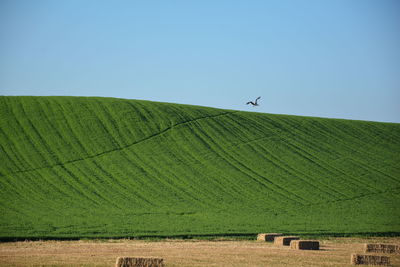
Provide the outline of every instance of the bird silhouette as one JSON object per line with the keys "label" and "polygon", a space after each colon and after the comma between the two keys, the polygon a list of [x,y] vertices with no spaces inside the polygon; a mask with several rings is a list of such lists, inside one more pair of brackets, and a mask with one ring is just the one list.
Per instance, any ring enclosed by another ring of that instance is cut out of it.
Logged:
{"label": "bird silhouette", "polygon": [[246,103],[247,105],[250,104],[254,106],[259,106],[257,102],[259,98],[260,100],[261,96],[259,96],[255,101],[255,102],[250,101]]}

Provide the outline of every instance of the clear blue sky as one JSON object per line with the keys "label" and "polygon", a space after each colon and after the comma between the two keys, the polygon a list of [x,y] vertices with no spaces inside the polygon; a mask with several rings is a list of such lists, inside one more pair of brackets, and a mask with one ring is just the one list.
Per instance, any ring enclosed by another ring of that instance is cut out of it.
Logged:
{"label": "clear blue sky", "polygon": [[[277,0],[273,1],[233,0],[130,1],[50,0],[0,0],[0,95],[52,95],[105,96],[190,104],[223,108],[285,114],[381,121],[400,122],[400,1],[396,0]],[[243,103],[262,95],[261,106],[253,108]]]}

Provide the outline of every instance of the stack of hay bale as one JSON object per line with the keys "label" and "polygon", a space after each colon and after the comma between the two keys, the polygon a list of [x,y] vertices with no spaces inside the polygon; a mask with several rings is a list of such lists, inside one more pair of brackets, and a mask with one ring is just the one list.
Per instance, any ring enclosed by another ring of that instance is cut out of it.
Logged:
{"label": "stack of hay bale", "polygon": [[390,258],[386,256],[375,255],[357,254],[352,254],[351,257],[351,264],[356,265],[381,265],[388,266],[390,263]]}
{"label": "stack of hay bale", "polygon": [[290,246],[292,249],[305,250],[319,250],[319,241],[315,240],[294,240],[290,242]]}
{"label": "stack of hay bale", "polygon": [[258,234],[257,239],[257,241],[272,242],[274,242],[275,245],[280,246],[289,246],[293,249],[304,250],[319,250],[319,241],[313,240],[302,240],[297,236],[284,236],[283,234],[279,233],[269,233],[267,234]]}
{"label": "stack of hay bale", "polygon": [[290,243],[294,240],[299,240],[300,238],[296,236],[280,236],[276,238],[275,237],[274,243],[275,245],[284,246],[290,246]]}
{"label": "stack of hay bale", "polygon": [[155,258],[135,257],[118,257],[116,263],[116,267],[164,267],[164,263],[162,258]]}
{"label": "stack of hay bale", "polygon": [[262,234],[258,234],[257,239],[257,241],[272,242],[274,242],[275,238],[283,235],[280,233],[260,233]]}
{"label": "stack of hay bale", "polygon": [[[386,266],[390,265],[390,257],[381,255],[371,254],[352,254],[351,257],[351,264],[356,265],[381,265]],[[400,245],[386,244],[365,244],[365,252],[368,253],[377,253],[384,254],[382,253],[393,254],[400,254]]]}
{"label": "stack of hay bale", "polygon": [[365,252],[384,253],[400,254],[400,245],[388,244],[365,244]]}

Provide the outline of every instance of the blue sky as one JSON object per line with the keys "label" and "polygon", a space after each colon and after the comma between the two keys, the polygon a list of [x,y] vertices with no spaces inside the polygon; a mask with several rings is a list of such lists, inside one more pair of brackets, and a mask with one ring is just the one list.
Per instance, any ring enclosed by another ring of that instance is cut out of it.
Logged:
{"label": "blue sky", "polygon": [[[377,121],[400,122],[400,0],[342,0],[322,1],[318,0],[234,1],[189,0],[173,1],[104,1],[0,0],[0,95],[53,95],[104,96],[190,104],[232,109],[274,113]],[[260,107],[245,106],[245,102],[254,99],[262,95]]]}

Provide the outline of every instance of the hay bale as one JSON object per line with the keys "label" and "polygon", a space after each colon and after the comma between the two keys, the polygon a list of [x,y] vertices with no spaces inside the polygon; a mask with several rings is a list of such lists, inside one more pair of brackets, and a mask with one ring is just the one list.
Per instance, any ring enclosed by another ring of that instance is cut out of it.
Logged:
{"label": "hay bale", "polygon": [[388,244],[365,244],[365,252],[383,253],[387,253],[400,254],[400,245]]}
{"label": "hay bale", "polygon": [[257,239],[257,241],[272,242],[274,242],[275,237],[282,236],[282,234],[280,233],[264,233],[262,234],[258,234]]}
{"label": "hay bale", "polygon": [[292,240],[290,243],[290,247],[293,249],[306,250],[319,250],[319,241],[313,240]]}
{"label": "hay bale", "polygon": [[279,236],[274,239],[274,244],[277,245],[285,246],[289,246],[291,241],[294,240],[299,240],[300,238],[296,236]]}
{"label": "hay bale", "polygon": [[385,256],[373,255],[351,254],[351,264],[354,265],[381,265],[388,266],[390,263],[390,257]]}
{"label": "hay bale", "polygon": [[163,259],[161,258],[153,258],[133,257],[118,257],[116,263],[116,267],[164,267]]}

